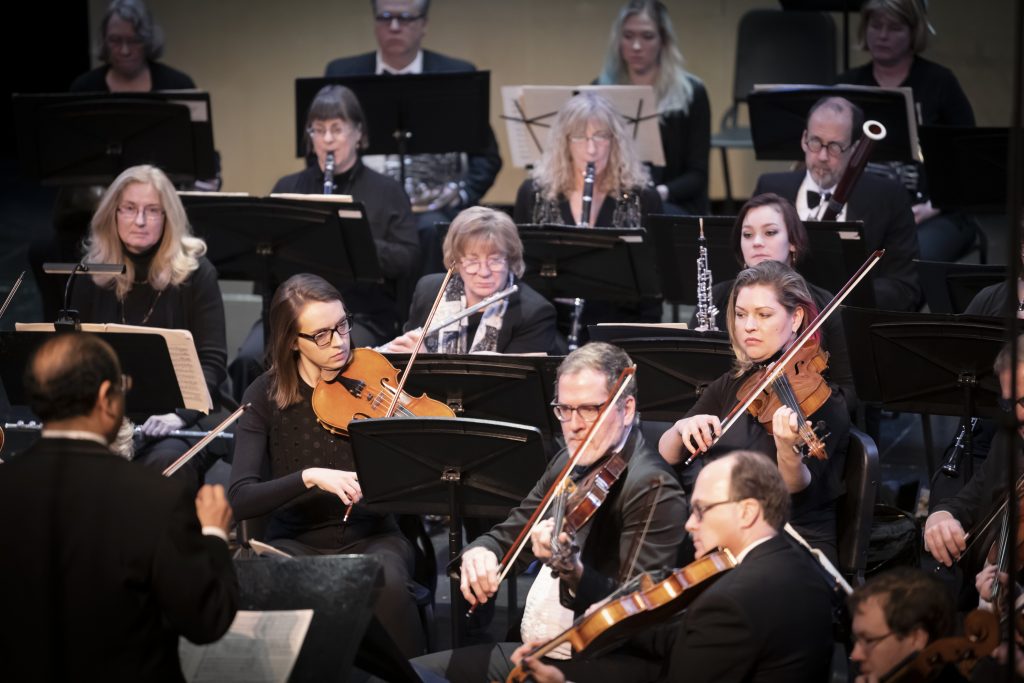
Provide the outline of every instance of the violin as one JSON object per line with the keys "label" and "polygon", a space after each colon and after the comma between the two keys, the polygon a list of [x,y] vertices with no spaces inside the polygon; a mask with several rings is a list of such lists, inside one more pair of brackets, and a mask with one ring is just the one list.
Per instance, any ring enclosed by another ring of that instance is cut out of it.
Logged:
{"label": "violin", "polygon": [[[576,620],[572,626],[548,642],[534,648],[527,656],[532,657],[542,656],[568,641],[575,652],[581,652],[589,648],[593,651],[600,650],[613,641],[629,637],[644,630],[652,624],[672,616],[687,607],[706,589],[737,564],[728,549],[710,553],[682,568],[673,570],[668,577],[656,583],[645,573],[639,576],[639,589],[625,594],[611,596],[599,607]],[[529,674],[518,664],[506,678],[506,683],[526,682]]]}
{"label": "violin", "polygon": [[423,395],[414,397],[403,391],[395,402],[399,385],[397,380],[398,370],[381,354],[369,348],[358,348],[353,351],[351,363],[332,381],[319,381],[313,391],[312,407],[319,423],[327,430],[337,435],[348,435],[348,424],[354,419],[387,417],[392,404],[396,404],[394,415],[402,417],[455,417],[454,411],[446,404]]}
{"label": "violin", "polygon": [[[812,339],[799,349],[782,373],[775,377],[767,387],[755,395],[747,410],[772,434],[772,423],[775,412],[782,406],[790,408],[797,416],[799,434],[806,446],[808,454],[812,457],[823,460],[828,457],[824,444],[807,422],[806,415],[815,413],[831,396],[832,390],[821,374],[827,367],[828,353],[821,350],[817,340]],[[766,375],[766,370],[751,375],[741,386],[738,393],[742,395],[749,395]]]}
{"label": "violin", "polygon": [[955,664],[963,677],[968,678],[978,660],[992,652],[998,646],[1000,639],[997,619],[993,613],[983,610],[975,610],[966,615],[964,623],[964,635],[944,638],[935,641],[910,657],[880,679],[880,683],[913,683],[929,681],[938,676],[947,664]]}

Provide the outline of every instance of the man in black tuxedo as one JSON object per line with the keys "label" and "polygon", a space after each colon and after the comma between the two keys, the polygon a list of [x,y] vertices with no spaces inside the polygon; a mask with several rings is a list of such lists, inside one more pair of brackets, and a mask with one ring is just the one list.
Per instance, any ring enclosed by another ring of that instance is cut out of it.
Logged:
{"label": "man in black tuxedo", "polygon": [[[866,172],[861,175],[837,220],[863,221],[865,249],[869,252],[885,247],[887,253],[873,271],[876,303],[879,308],[888,310],[917,311],[923,303],[923,294],[913,260],[919,255],[915,222],[907,193],[901,185]],[[844,98],[826,96],[812,106],[801,141],[807,170],[764,174],[758,180],[753,195],[772,192],[793,201],[802,220],[816,220],[847,167],[852,153],[855,132],[858,138],[864,121],[861,109]]]}
{"label": "man in black tuxedo", "polygon": [[180,482],[123,460],[108,449],[122,423],[125,402],[120,364],[111,346],[91,335],[67,334],[51,338],[38,349],[26,373],[26,390],[32,410],[44,421],[41,441],[0,469],[0,544],[0,600],[5,614],[0,622],[0,669],[7,680],[182,681],[183,677],[178,657],[179,634],[196,643],[212,642],[225,634],[237,611],[238,587],[226,542],[231,513],[222,487],[203,486],[194,501]]}
{"label": "man in black tuxedo", "polygon": [[[600,680],[631,681],[685,681],[689,683],[737,681],[752,683],[815,683],[828,680],[832,653],[832,591],[813,558],[781,532],[789,513],[790,497],[775,463],[761,453],[737,451],[706,464],[696,480],[687,525],[698,557],[718,548],[729,550],[739,563],[695,599],[679,622],[668,624],[633,638],[619,653],[588,660],[574,660],[553,665],[529,658],[525,666],[536,683]],[[518,662],[529,644],[512,655]]]}
{"label": "man in black tuxedo", "polygon": [[[406,170],[406,190],[417,214],[424,265],[423,274],[444,270],[434,222],[449,222],[461,209],[478,204],[493,184],[502,164],[493,130],[487,126],[488,144],[483,152],[469,155],[449,154],[416,155]],[[326,65],[325,77],[382,74],[410,74],[466,72],[476,71],[476,67],[470,62],[422,49],[422,41],[427,32],[429,0],[371,0],[374,14],[377,51],[333,60]],[[364,161],[374,170],[392,175],[397,180],[400,176],[397,160],[365,157]]]}

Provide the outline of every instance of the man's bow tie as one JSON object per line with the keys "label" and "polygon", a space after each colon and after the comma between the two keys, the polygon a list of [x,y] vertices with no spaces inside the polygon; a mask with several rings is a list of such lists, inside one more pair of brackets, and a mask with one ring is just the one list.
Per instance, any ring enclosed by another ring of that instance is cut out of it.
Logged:
{"label": "man's bow tie", "polygon": [[810,209],[814,209],[818,207],[820,203],[825,202],[827,203],[832,193],[830,192],[825,192],[821,194],[812,190],[807,190],[807,204]]}

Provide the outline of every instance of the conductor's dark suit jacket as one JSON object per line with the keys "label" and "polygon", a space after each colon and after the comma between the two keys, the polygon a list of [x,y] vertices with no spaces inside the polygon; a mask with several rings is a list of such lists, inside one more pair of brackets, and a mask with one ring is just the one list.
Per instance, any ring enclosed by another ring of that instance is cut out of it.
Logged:
{"label": "conductor's dark suit jacket", "polygon": [[[475,206],[493,184],[502,164],[497,142],[492,129],[488,124],[486,133],[487,137],[487,144],[485,149],[479,153],[468,155],[468,171],[465,180],[468,199],[464,206]],[[377,66],[376,51],[355,56],[335,59],[328,63],[325,69],[325,77],[336,77],[375,74]],[[423,73],[455,73],[476,71],[476,66],[467,61],[454,58],[428,50],[423,50]]]}
{"label": "conductor's dark suit jacket", "polygon": [[178,655],[179,634],[196,643],[212,642],[225,633],[233,620],[238,604],[238,585],[227,546],[221,539],[202,535],[193,499],[178,481],[165,478],[147,468],[124,461],[99,444],[90,441],[47,438],[0,468],[0,606],[0,679],[13,680],[183,681]]}
{"label": "conductor's dark suit jacket", "polygon": [[[916,226],[907,193],[900,185],[865,172],[858,180],[849,198],[846,219],[852,221],[863,221],[866,254],[883,247],[887,252],[873,271],[875,296],[878,308],[888,310],[917,311],[923,303],[923,294],[913,260],[919,257]],[[801,171],[764,174],[760,177],[754,191],[754,196],[767,192],[773,192],[795,203],[797,194],[806,174]]]}

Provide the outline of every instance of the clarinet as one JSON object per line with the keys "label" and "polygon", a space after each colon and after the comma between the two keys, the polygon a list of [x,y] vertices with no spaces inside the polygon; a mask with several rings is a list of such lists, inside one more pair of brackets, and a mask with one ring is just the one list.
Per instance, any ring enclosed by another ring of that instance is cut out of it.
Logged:
{"label": "clarinet", "polygon": [[[596,170],[594,162],[587,162],[584,178],[580,217],[577,227],[590,227],[594,184]],[[582,298],[576,297],[573,301],[573,309],[571,317],[571,326],[567,341],[568,350],[572,351],[578,348],[581,328],[581,321],[585,302]]]}
{"label": "clarinet", "polygon": [[698,254],[697,265],[697,307],[696,311],[697,331],[717,331],[716,319],[719,311],[712,301],[712,273],[709,267],[706,243],[703,227],[703,218],[699,218]]}
{"label": "clarinet", "polygon": [[328,152],[326,156],[324,172],[323,194],[328,195],[333,194],[334,184],[334,170],[335,160],[333,152]]}

